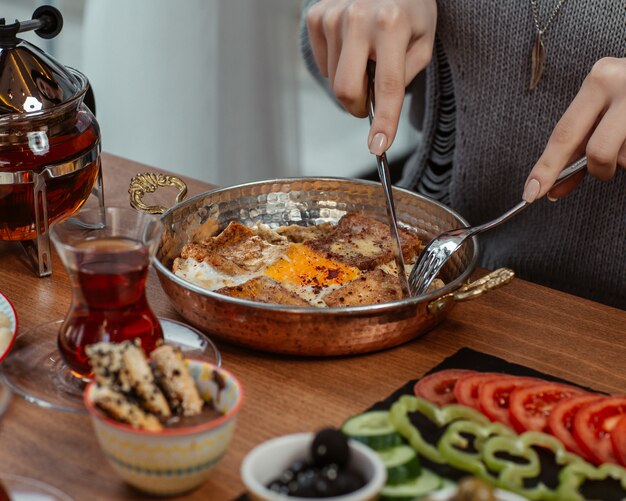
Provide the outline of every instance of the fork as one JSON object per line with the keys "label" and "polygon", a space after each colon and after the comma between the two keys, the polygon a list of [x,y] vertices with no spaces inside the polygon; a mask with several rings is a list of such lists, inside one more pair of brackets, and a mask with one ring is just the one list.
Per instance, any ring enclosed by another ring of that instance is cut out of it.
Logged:
{"label": "fork", "polygon": [[[443,233],[429,242],[414,265],[410,273],[408,281],[410,291],[412,296],[418,296],[424,294],[447,260],[467,239],[491,229],[507,221],[531,204],[523,200],[512,208],[497,218],[478,226],[454,229]],[[588,158],[582,157],[563,170],[555,182],[553,188],[570,178],[586,167]]]}

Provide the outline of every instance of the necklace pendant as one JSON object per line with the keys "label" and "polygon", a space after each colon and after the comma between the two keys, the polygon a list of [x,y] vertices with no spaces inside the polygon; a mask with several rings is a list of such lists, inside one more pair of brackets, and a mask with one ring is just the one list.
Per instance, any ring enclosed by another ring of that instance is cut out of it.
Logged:
{"label": "necklace pendant", "polygon": [[543,42],[541,33],[537,33],[531,52],[531,76],[529,88],[531,91],[535,90],[544,70],[546,51]]}

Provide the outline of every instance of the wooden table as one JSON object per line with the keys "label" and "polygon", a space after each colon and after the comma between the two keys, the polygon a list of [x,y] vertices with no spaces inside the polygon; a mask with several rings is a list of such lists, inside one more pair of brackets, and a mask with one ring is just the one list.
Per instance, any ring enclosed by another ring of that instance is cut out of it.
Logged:
{"label": "wooden table", "polygon": [[[228,453],[213,471],[210,479],[200,489],[180,499],[229,500],[243,491],[239,470],[242,459],[253,446],[273,436],[300,431],[312,431],[328,425],[337,426],[346,418],[389,394],[408,380],[417,377],[462,347],[469,347],[607,392],[626,393],[626,372],[622,369],[626,355],[626,312],[516,279],[509,285],[474,301],[458,305],[442,325],[423,337],[400,347],[371,355],[329,359],[299,359],[254,352],[216,341],[223,356],[223,365],[240,377],[247,397],[239,417],[236,433]],[[16,396],[0,424],[0,471],[33,477],[61,488],[77,499],[142,499],[141,495],[122,483],[107,463],[97,444],[88,416],[67,414],[38,407]],[[71,291],[67,275],[56,254],[53,261],[54,271],[52,277],[37,279],[25,262],[20,245],[0,241],[0,290],[11,299],[17,309],[21,332],[38,324],[63,317],[69,306]],[[105,154],[102,161],[107,205],[128,205],[127,185],[135,173],[149,171],[149,167]],[[152,270],[148,285],[149,300],[159,316],[179,319],[162,290]],[[207,184],[186,178],[191,195],[208,190]]]}

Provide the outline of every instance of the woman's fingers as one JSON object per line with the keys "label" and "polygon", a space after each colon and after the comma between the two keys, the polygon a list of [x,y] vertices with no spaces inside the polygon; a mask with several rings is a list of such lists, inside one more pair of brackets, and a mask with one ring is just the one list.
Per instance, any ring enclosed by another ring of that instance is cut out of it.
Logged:
{"label": "woman's fingers", "polygon": [[376,107],[375,116],[368,139],[371,152],[379,154],[388,149],[395,137],[406,86],[431,61],[437,12],[436,0],[321,0],[309,8],[306,19],[313,55],[322,75],[327,77],[335,96],[350,113],[359,117],[367,117],[367,100],[368,86],[366,70],[368,60],[377,61],[375,80]]}
{"label": "woman's fingers", "polygon": [[324,0],[312,5],[307,13],[306,19],[307,29],[311,47],[315,61],[322,75],[328,77],[327,50],[328,52],[323,26],[323,20],[325,9],[325,3]]}
{"label": "woman's fingers", "polygon": [[377,55],[375,77],[375,116],[371,126],[368,141],[369,149],[373,154],[380,155],[390,146],[395,137],[405,93],[405,67],[407,50],[411,35],[409,26],[399,9],[388,9],[382,12],[375,20],[377,31],[375,50]]}
{"label": "woman's fingers", "polygon": [[429,63],[432,57],[434,40],[433,40],[426,36],[421,36],[411,44],[407,52],[405,62],[405,88],[414,80],[415,76],[423,70]]}
{"label": "woman's fingers", "polygon": [[523,197],[529,203],[549,192],[552,198],[562,196],[571,190],[580,179],[570,180],[552,191],[551,188],[559,174],[572,158],[585,152],[588,159],[588,173],[600,179],[609,179],[614,176],[617,164],[623,165],[625,159],[623,153],[626,136],[626,123],[623,119],[626,114],[626,59],[604,58],[596,63],[584,82],[580,90],[556,126],[543,153],[529,175],[525,185]]}
{"label": "woman's fingers", "polygon": [[618,157],[626,141],[626,99],[619,103],[613,103],[604,115],[587,143],[586,149],[586,153],[588,161],[588,170],[590,174],[601,180],[610,180],[615,174],[617,166]]}
{"label": "woman's fingers", "polygon": [[327,74],[331,87],[334,80],[342,49],[343,34],[341,29],[342,23],[342,11],[340,6],[333,6],[327,10],[322,21],[324,33],[326,39],[327,55],[326,53],[327,67]]}
{"label": "woman's fingers", "polygon": [[358,46],[353,50],[346,50],[345,46],[341,54],[334,79],[331,87],[337,99],[348,112],[357,117],[363,118],[368,116],[367,107],[367,79],[366,75],[367,57],[367,52],[362,50]]}
{"label": "woman's fingers", "polygon": [[558,186],[550,190],[547,194],[548,200],[552,201],[556,201],[570,193],[582,180],[586,176],[586,171],[582,169],[582,171],[568,179]]}
{"label": "woman's fingers", "polygon": [[593,88],[585,82],[579,92],[555,127],[544,151],[531,171],[526,182],[523,197],[527,202],[531,202],[547,193],[570,158],[572,158],[588,134],[593,128],[599,116],[607,105],[607,101],[604,93],[594,92]]}
{"label": "woman's fingers", "polygon": [[369,21],[361,12],[354,8],[347,10],[343,23],[343,43],[334,76],[330,81],[331,87],[335,95],[347,111],[356,116],[362,118],[367,116],[366,100],[367,96],[367,88],[366,67],[371,50],[367,32]]}
{"label": "woman's fingers", "polygon": [[[547,199],[554,202],[570,193],[584,178],[588,171],[585,169],[555,187],[553,187],[547,192]],[[583,142],[572,156],[566,161],[568,166],[585,154],[585,145],[592,132],[591,130],[587,136],[583,141]]]}
{"label": "woman's fingers", "polygon": [[626,169],[626,141],[625,141],[620,150],[617,161],[618,166]]}

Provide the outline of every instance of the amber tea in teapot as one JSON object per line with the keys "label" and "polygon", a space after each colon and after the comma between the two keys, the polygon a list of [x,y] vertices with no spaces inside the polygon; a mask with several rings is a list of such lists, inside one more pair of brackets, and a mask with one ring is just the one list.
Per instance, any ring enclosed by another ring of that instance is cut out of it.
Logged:
{"label": "amber tea in teapot", "polygon": [[49,274],[49,261],[48,223],[71,215],[85,203],[94,187],[102,206],[101,183],[97,180],[100,173],[100,131],[92,110],[96,110],[93,93],[86,77],[77,70],[66,67],[36,46],[18,37],[20,33],[33,30],[42,38],[52,38],[60,32],[63,24],[61,13],[52,6],[40,6],[35,11],[31,20],[17,21],[8,25],[0,18],[0,240],[35,241],[38,248],[39,257],[48,262],[40,265],[40,277]]}
{"label": "amber tea in teapot", "polygon": [[[62,117],[52,130],[59,135],[51,136],[49,127],[47,133],[36,134],[36,127],[47,128],[42,119],[18,122],[11,125],[12,135],[10,142],[2,132],[2,122],[0,118],[0,170],[21,177],[42,173],[56,166],[62,171],[65,165],[66,173],[56,176],[45,173],[47,212],[50,221],[62,218],[75,212],[87,200],[97,177],[99,168],[99,129],[93,116],[84,106]],[[36,238],[35,192],[31,182],[0,184],[0,240],[23,240]],[[81,157],[86,154],[80,161],[82,165],[76,166],[77,157]],[[68,163],[78,168],[67,169]]]}

